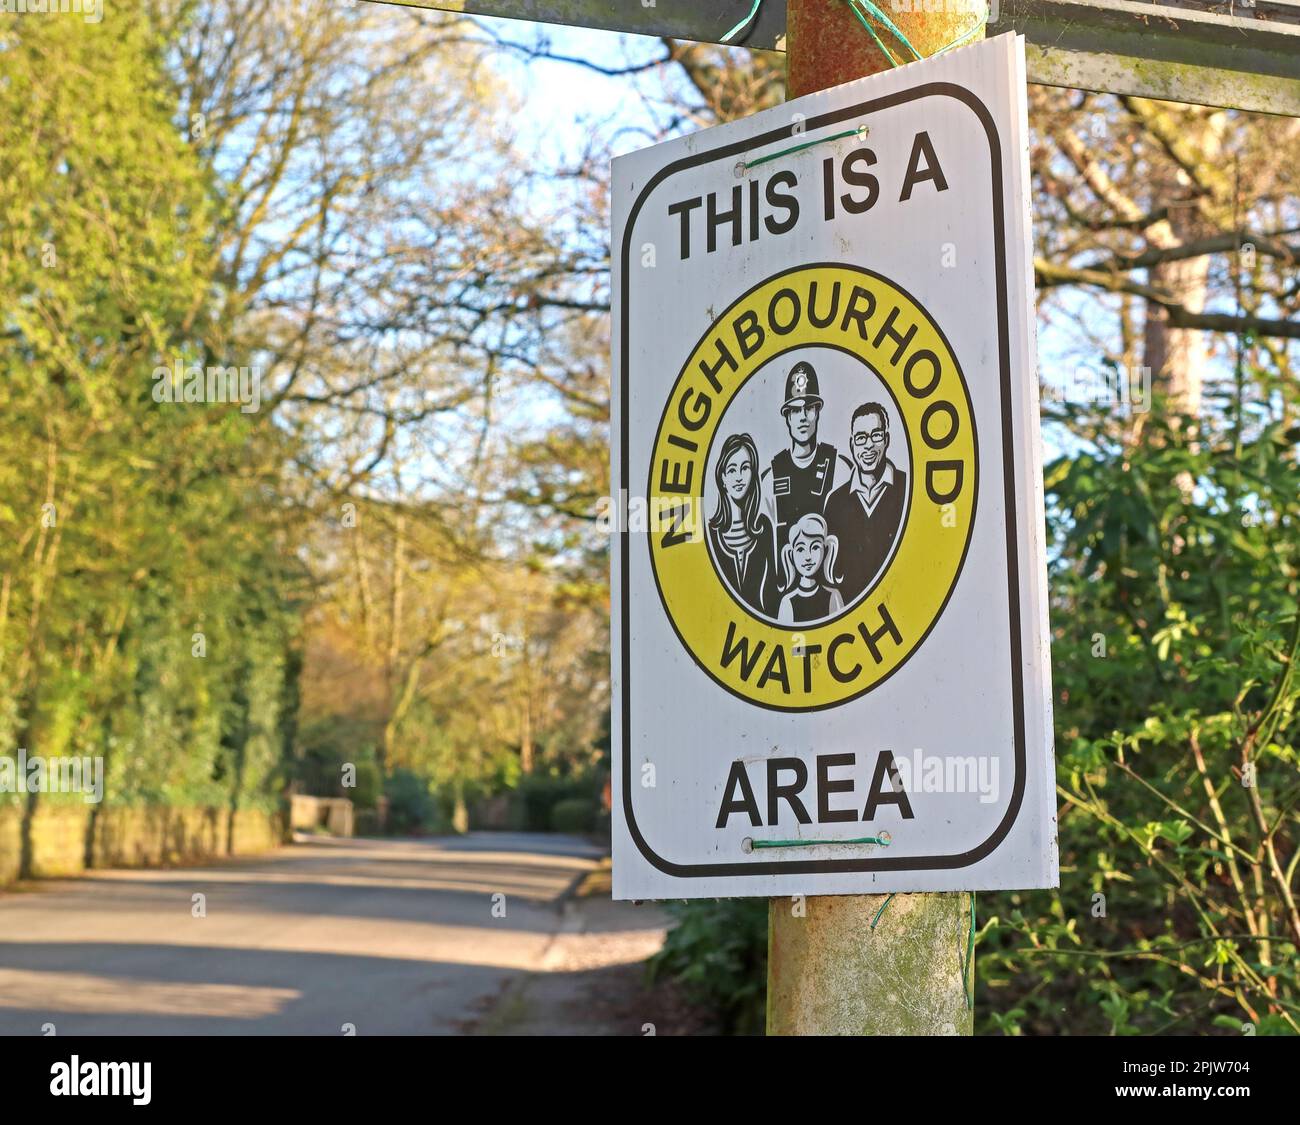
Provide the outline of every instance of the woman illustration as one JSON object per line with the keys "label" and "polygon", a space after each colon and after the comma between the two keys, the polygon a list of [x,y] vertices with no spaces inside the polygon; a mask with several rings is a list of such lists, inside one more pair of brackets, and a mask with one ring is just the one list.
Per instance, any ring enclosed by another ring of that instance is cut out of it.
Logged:
{"label": "woman illustration", "polygon": [[715,466],[715,481],[718,493],[717,507],[707,526],[715,562],[724,579],[739,598],[759,613],[770,617],[774,611],[777,595],[774,538],[770,521],[760,510],[757,449],[751,435],[742,433],[727,436]]}
{"label": "woman illustration", "polygon": [[783,572],[790,576],[790,585],[781,600],[777,617],[780,624],[820,621],[843,610],[843,602],[833,577],[833,570],[838,550],[838,538],[829,532],[825,518],[815,513],[806,513],[791,528],[789,540],[782,552]]}

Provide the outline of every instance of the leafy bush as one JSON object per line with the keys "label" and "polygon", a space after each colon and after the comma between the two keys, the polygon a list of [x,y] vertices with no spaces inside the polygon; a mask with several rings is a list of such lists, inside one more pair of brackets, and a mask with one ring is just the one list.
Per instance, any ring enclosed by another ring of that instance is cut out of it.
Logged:
{"label": "leafy bush", "polygon": [[410,835],[433,831],[439,827],[440,820],[436,802],[430,791],[427,779],[409,770],[399,767],[393,771],[385,786],[389,801],[388,820],[388,831],[396,835]]}
{"label": "leafy bush", "polygon": [[576,797],[559,800],[551,810],[551,827],[553,831],[567,833],[584,834],[594,831],[598,809],[596,802],[588,798]]}
{"label": "leafy bush", "polygon": [[598,795],[592,777],[557,776],[545,774],[530,774],[521,778],[516,794],[519,812],[515,820],[520,830],[545,832],[553,829],[553,812],[556,805],[563,801],[576,800],[595,802]]}
{"label": "leafy bush", "polygon": [[[1300,1025],[1300,917],[1294,904],[1300,859],[1300,761],[1294,732],[1300,688],[1300,614],[1297,603],[1300,539],[1295,437],[1282,424],[1260,425],[1252,437],[1174,429],[1154,417],[1140,446],[1112,437],[1103,423],[1076,425],[1092,442],[1047,468],[1061,890],[981,894],[977,906],[985,922],[977,949],[977,1032],[1006,1034],[1295,1033]],[[765,978],[765,901],[729,900],[672,907],[679,923],[649,968],[680,980],[732,1030],[757,1031],[762,1025]]]}
{"label": "leafy bush", "polygon": [[1062,881],[1060,891],[980,896],[995,918],[985,940],[978,974],[990,1002],[978,1008],[987,1031],[1059,1033],[1065,1012],[1070,1033],[1296,1033],[1300,1028],[1300,916],[1295,907],[1300,779],[1295,730],[1300,632],[1296,588],[1300,524],[1294,437],[1267,417],[1237,433],[1222,419],[1182,433],[1152,418],[1142,445],[1128,445],[1097,426],[1077,425],[1093,446],[1060,460],[1045,471],[1055,558],[1052,565],[1053,655]]}
{"label": "leafy bush", "polygon": [[[349,798],[357,810],[374,808],[383,788],[375,750],[373,725],[367,721],[332,715],[305,724],[298,733],[298,748],[293,774],[302,792],[316,796]],[[345,764],[353,767],[355,784],[346,788],[343,784]]]}
{"label": "leafy bush", "polygon": [[676,921],[662,949],[649,960],[648,971],[652,980],[661,975],[681,983],[689,999],[714,1013],[724,1033],[747,1035],[764,1033],[767,960],[768,899],[742,899],[698,900],[666,906]]}

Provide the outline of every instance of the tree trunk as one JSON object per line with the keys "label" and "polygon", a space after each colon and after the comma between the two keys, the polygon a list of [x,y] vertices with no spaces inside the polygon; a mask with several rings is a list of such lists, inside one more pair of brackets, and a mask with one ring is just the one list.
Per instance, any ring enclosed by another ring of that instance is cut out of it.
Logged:
{"label": "tree trunk", "polygon": [[[1150,372],[1154,391],[1164,397],[1168,414],[1175,419],[1199,417],[1208,358],[1206,334],[1202,330],[1170,327],[1164,307],[1148,302],[1144,334],[1144,365]],[[1163,229],[1147,231],[1150,242],[1163,247],[1185,245],[1208,233],[1209,225],[1196,202],[1195,187],[1189,175],[1180,170],[1160,192],[1168,209],[1168,218],[1156,225]],[[1208,297],[1210,258],[1204,255],[1195,258],[1158,264],[1149,271],[1150,286],[1166,292],[1190,312],[1202,313]],[[1220,158],[1228,118],[1221,112],[1198,118],[1180,109],[1189,131],[1186,140],[1202,162],[1212,164]]]}

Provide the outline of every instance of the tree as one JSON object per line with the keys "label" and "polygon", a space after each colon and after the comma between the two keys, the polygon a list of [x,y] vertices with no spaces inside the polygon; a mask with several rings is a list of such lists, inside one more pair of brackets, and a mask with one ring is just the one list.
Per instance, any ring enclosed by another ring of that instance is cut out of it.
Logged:
{"label": "tree", "polygon": [[[9,530],[0,549],[0,738],[44,757],[90,752],[106,759],[107,800],[237,807],[273,800],[292,671],[294,567],[277,548],[277,512],[264,502],[285,442],[238,403],[170,399],[211,349],[213,277],[207,272],[216,206],[206,168],[176,133],[174,89],[166,79],[157,28],[143,13],[128,9],[92,38],[73,20],[18,20],[6,25],[0,57],[6,93],[26,108],[0,125],[0,178],[7,184],[0,219],[0,271],[5,295],[0,402],[4,409],[0,515]],[[30,824],[41,798],[33,792],[25,802],[26,862],[30,863]],[[208,381],[202,372],[188,383],[205,399]],[[224,352],[222,365],[248,363],[247,354]]]}

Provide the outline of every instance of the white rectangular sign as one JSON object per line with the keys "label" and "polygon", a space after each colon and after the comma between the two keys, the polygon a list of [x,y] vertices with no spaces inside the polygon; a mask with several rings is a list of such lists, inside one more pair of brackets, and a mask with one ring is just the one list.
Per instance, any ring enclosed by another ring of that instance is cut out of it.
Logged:
{"label": "white rectangular sign", "polygon": [[751,117],[622,157],[614,161],[614,387],[612,567],[615,897],[642,899],[1046,887],[1057,883],[1043,502],[1035,367],[1024,42],[1009,35],[812,95]]}

